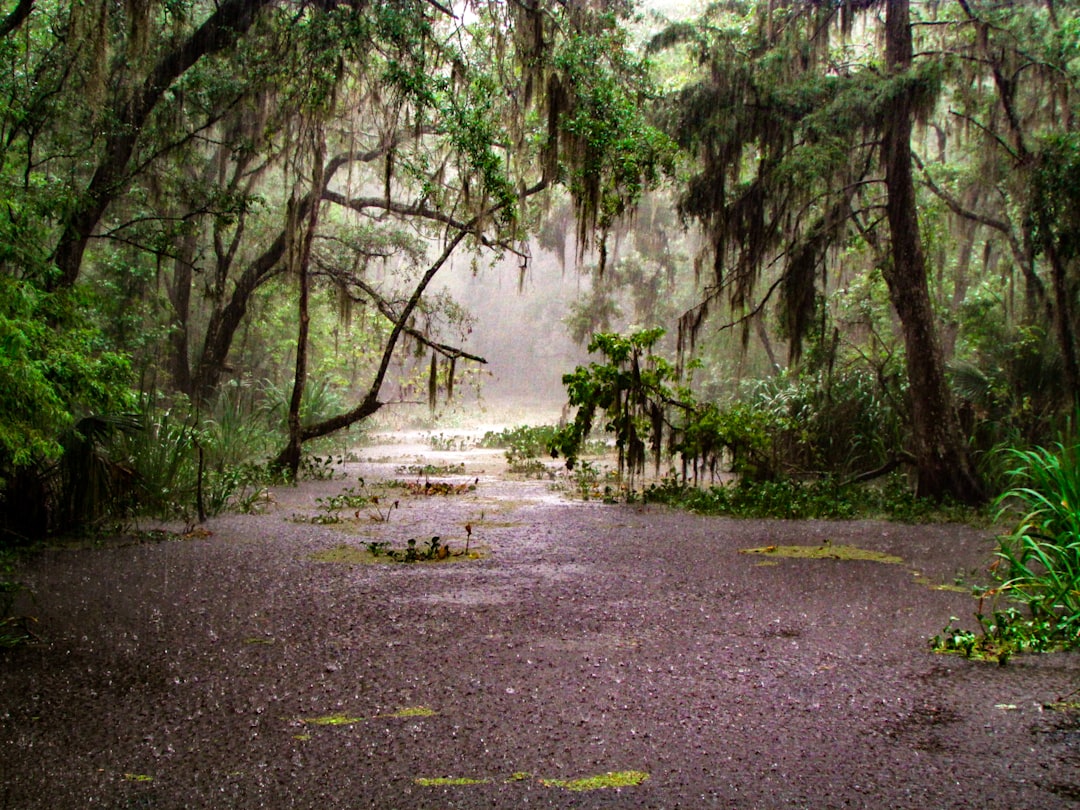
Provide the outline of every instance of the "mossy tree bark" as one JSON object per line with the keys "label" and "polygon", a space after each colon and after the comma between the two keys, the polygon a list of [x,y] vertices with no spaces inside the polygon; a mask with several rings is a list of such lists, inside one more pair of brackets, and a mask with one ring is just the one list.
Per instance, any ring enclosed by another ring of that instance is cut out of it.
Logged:
{"label": "mossy tree bark", "polygon": [[[884,271],[891,301],[901,321],[911,393],[912,439],[918,478],[918,495],[934,497],[951,496],[964,503],[975,503],[984,499],[983,488],[966,451],[945,374],[945,367],[928,286],[926,263],[921,242],[912,169],[911,138],[914,104],[912,84],[902,81],[884,130],[882,144],[887,194],[886,213],[890,230],[890,253]],[[911,69],[913,55],[909,0],[888,0],[886,7],[886,62],[890,73],[898,78]]]}

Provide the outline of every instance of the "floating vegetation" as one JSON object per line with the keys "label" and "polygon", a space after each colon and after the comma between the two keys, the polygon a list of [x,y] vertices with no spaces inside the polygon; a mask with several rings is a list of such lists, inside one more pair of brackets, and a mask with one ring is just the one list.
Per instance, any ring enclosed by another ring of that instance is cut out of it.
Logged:
{"label": "floating vegetation", "polygon": [[428,476],[449,475],[465,475],[465,462],[457,464],[445,465],[424,464],[402,465],[397,467],[395,472],[400,475]]}
{"label": "floating vegetation", "polygon": [[335,726],[352,725],[362,721],[366,718],[350,716],[344,713],[333,714],[310,718],[300,718],[300,722],[306,725],[323,726]]}
{"label": "floating vegetation", "polygon": [[[301,724],[315,726],[346,726],[370,720],[382,718],[409,718],[434,716],[438,712],[426,706],[415,706],[413,707],[404,707],[388,714],[381,714],[368,717],[354,716],[344,713],[338,713],[315,717],[298,719]],[[300,735],[295,738],[300,739]]]}
{"label": "floating vegetation", "polygon": [[385,486],[398,488],[404,490],[406,494],[419,497],[436,496],[440,495],[445,496],[462,495],[476,490],[479,483],[479,477],[470,482],[456,483],[445,481],[407,481],[395,480],[386,482]]}
{"label": "floating vegetation", "polygon": [[823,544],[815,546],[807,545],[772,545],[755,548],[741,549],[740,553],[782,558],[853,560],[858,560],[900,565],[904,564],[904,560],[899,557],[881,552],[848,545],[835,545],[827,539]]}
{"label": "floating vegetation", "polygon": [[[579,792],[636,786],[641,784],[649,778],[649,773],[630,770],[613,772],[572,780],[539,778],[537,781],[545,787],[562,789]],[[418,777],[413,780],[415,784],[422,786],[456,786],[489,784],[496,780],[488,778],[454,777],[436,777],[432,778]],[[534,778],[530,772],[516,772],[504,780],[505,784],[528,781]]]}
{"label": "floating vegetation", "polygon": [[924,586],[931,590],[969,594],[972,592],[972,587],[958,584],[931,584],[927,582],[923,582]]}
{"label": "floating vegetation", "polygon": [[586,791],[635,786],[639,785],[649,778],[649,774],[644,771],[627,771],[609,772],[604,774],[573,780],[549,779],[540,779],[541,784],[547,787],[555,787],[573,791]]}
{"label": "floating vegetation", "polygon": [[1075,701],[1062,700],[1060,701],[1043,704],[1044,710],[1066,713],[1080,713],[1080,701]]}
{"label": "floating vegetation", "polygon": [[381,717],[393,717],[397,718],[418,717],[427,717],[436,715],[438,713],[429,707],[423,706],[416,706],[414,707],[405,707],[386,715],[378,715]]}
{"label": "floating vegetation", "polygon": [[405,548],[394,548],[388,541],[369,541],[363,547],[345,544],[313,553],[308,558],[316,562],[346,564],[402,563],[443,562],[454,562],[479,559],[488,556],[488,550],[482,547],[474,546],[470,548],[467,539],[465,549],[453,549],[437,536],[421,545],[413,537],[407,541]]}

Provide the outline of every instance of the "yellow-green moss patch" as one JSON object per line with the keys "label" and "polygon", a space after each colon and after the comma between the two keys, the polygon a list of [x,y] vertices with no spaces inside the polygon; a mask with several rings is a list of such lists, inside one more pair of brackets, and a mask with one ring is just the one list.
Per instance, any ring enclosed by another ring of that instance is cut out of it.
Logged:
{"label": "yellow-green moss patch", "polygon": [[[400,558],[401,548],[388,548],[378,555],[374,554],[366,548],[344,544],[332,548],[326,549],[312,553],[308,558],[314,562],[352,565],[391,564],[426,565],[473,561],[489,557],[491,552],[488,546],[472,544],[466,554],[463,546],[449,548],[446,557],[433,559],[422,558],[407,562]],[[398,553],[397,558],[388,552]]]}
{"label": "yellow-green moss patch", "polygon": [[437,715],[437,711],[425,706],[418,706],[414,707],[405,707],[386,715],[381,715],[384,717],[405,718],[410,717],[425,717]]}
{"label": "yellow-green moss patch", "polygon": [[367,549],[349,545],[343,544],[336,547],[319,551],[309,555],[312,561],[319,562],[345,564],[371,564],[376,562],[377,558]]}
{"label": "yellow-green moss patch", "polygon": [[586,791],[624,787],[638,786],[649,778],[649,774],[641,771],[619,771],[573,780],[549,779],[540,779],[541,783],[547,787],[556,787],[574,791]]}
{"label": "yellow-green moss patch", "polygon": [[484,784],[491,781],[488,779],[484,779],[461,777],[446,777],[424,778],[418,777],[413,780],[416,785],[423,786],[440,786],[471,785]]}
{"label": "yellow-green moss patch", "polygon": [[363,721],[365,718],[350,716],[344,713],[337,713],[313,718],[301,718],[300,722],[307,725],[328,726],[334,726],[351,725]]}
{"label": "yellow-green moss patch", "polygon": [[1043,705],[1046,710],[1067,713],[1080,713],[1080,701],[1058,701]]}
{"label": "yellow-green moss patch", "polygon": [[882,552],[870,550],[848,545],[835,545],[827,541],[820,545],[772,545],[755,548],[741,549],[740,553],[782,558],[854,560],[869,561],[890,564],[905,564],[902,558]]}
{"label": "yellow-green moss patch", "polygon": [[938,591],[953,592],[969,594],[972,592],[971,586],[958,585],[954,584],[935,584],[923,583],[927,587],[932,590]]}

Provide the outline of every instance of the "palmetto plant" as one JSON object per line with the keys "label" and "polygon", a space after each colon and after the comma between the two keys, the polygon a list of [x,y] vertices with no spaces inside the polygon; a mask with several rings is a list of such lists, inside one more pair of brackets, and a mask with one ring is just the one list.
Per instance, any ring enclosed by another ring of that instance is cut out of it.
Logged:
{"label": "palmetto plant", "polygon": [[1009,451],[1018,463],[1009,473],[1015,484],[998,500],[1002,514],[1018,502],[1023,513],[1015,530],[1001,539],[999,551],[999,575],[1002,581],[999,591],[1027,606],[1031,614],[1032,626],[1042,627],[1054,637],[1048,640],[1065,647],[1080,646],[1080,445],[1066,446],[1058,442],[1054,447]]}

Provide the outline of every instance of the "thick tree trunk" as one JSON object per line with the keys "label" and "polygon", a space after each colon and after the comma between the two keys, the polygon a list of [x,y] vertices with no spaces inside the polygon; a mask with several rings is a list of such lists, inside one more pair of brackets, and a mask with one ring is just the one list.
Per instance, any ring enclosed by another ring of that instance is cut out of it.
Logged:
{"label": "thick tree trunk", "polygon": [[1080,366],[1078,362],[1073,323],[1073,295],[1070,294],[1065,263],[1062,259],[1053,236],[1047,236],[1045,252],[1050,261],[1055,307],[1054,329],[1058,344],[1062,355],[1065,387],[1074,409],[1080,408]]}
{"label": "thick tree trunk", "polygon": [[235,335],[248,311],[248,306],[254,293],[266,282],[282,271],[286,244],[286,233],[282,232],[258,258],[251,263],[235,281],[232,293],[224,306],[216,306],[210,317],[202,350],[192,384],[194,398],[204,404],[212,401],[222,376]]}
{"label": "thick tree trunk", "polygon": [[81,272],[83,256],[90,239],[108,207],[118,195],[127,192],[129,184],[128,168],[141,131],[166,90],[199,60],[231,47],[249,29],[258,12],[272,0],[225,0],[190,37],[160,59],[139,90],[112,111],[115,122],[112,133],[107,139],[102,156],[85,191],[64,225],[52,257],[59,271],[52,287],[72,287]]}
{"label": "thick tree trunk", "polygon": [[[281,272],[288,242],[284,228],[257,259],[251,262],[235,280],[232,292],[224,304],[216,303],[209,320],[201,353],[194,372],[191,386],[193,399],[204,404],[211,402],[219,386],[236,333],[245,319],[252,296],[266,282]],[[338,170],[352,162],[370,162],[386,152],[386,146],[363,153],[346,153],[329,160],[323,171],[322,200],[334,201],[325,188]],[[296,216],[302,220],[309,217],[314,198],[310,193],[301,200]]]}
{"label": "thick tree trunk", "polygon": [[[892,302],[900,319],[904,338],[912,411],[913,450],[918,474],[918,495],[939,498],[950,496],[968,504],[982,501],[985,495],[965,448],[946,378],[942,353],[936,329],[918,223],[910,145],[914,109],[911,89],[904,89],[896,98],[882,138],[887,192],[886,212],[891,235],[891,260],[884,271]],[[912,60],[912,41],[909,20],[909,0],[887,0],[886,55],[889,71],[897,75],[909,70]]]}

